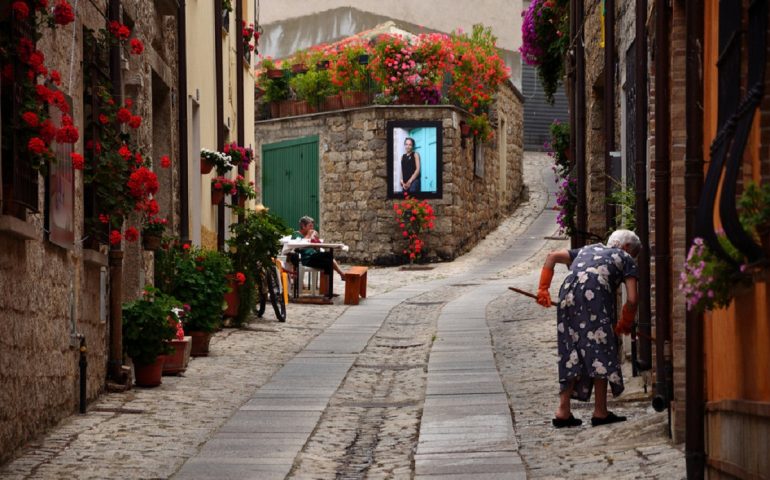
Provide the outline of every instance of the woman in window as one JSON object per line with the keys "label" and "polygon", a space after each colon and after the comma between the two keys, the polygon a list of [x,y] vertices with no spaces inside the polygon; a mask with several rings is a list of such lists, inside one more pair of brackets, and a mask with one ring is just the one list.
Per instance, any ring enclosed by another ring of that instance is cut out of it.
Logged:
{"label": "woman in window", "polygon": [[400,182],[403,192],[416,193],[421,191],[420,184],[420,155],[415,150],[416,146],[413,138],[407,137],[404,142],[406,152],[401,159],[401,168],[402,178]]}

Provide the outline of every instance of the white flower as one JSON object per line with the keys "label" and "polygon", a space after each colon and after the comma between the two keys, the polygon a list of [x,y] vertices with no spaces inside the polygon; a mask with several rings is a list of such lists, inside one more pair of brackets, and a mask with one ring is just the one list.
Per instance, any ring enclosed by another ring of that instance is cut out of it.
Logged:
{"label": "white flower", "polygon": [[595,297],[595,296],[592,290],[586,290],[584,295],[587,300],[590,301]]}
{"label": "white flower", "polygon": [[598,344],[607,344],[607,335],[602,327],[594,331],[588,331],[587,338],[594,341]]}
{"label": "white flower", "polygon": [[571,328],[570,327],[569,331],[572,341],[576,343],[579,341],[579,333]]}
{"label": "white flower", "polygon": [[608,377],[608,381],[611,383],[617,384],[621,383],[621,379],[619,374],[617,372],[614,372]]}
{"label": "white flower", "polygon": [[564,323],[562,322],[558,322],[557,325],[557,329],[559,333],[564,333]]}
{"label": "white flower", "polygon": [[621,268],[622,268],[622,261],[621,257],[617,253],[613,253],[611,256],[612,260],[616,267]]}
{"label": "white flower", "polygon": [[588,273],[584,271],[581,271],[578,275],[578,283],[583,284],[581,283],[585,283],[588,279]]}
{"label": "white flower", "polygon": [[592,364],[592,366],[597,374],[602,375],[603,375],[607,373],[607,369],[605,368],[604,364],[597,359],[596,358]]}
{"label": "white flower", "polygon": [[578,357],[577,353],[574,349],[570,354],[569,360],[566,362],[565,367],[569,369],[571,368],[578,363]]}
{"label": "white flower", "polygon": [[574,296],[572,292],[569,292],[565,297],[560,304],[560,307],[565,308],[565,307],[574,306]]}

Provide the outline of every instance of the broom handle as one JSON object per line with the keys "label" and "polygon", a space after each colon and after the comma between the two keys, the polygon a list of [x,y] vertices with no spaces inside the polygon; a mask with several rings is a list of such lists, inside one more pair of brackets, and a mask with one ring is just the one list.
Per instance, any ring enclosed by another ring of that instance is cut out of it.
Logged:
{"label": "broom handle", "polygon": [[534,299],[538,299],[536,295],[524,290],[516,288],[517,287],[507,287],[511,290],[518,293]]}

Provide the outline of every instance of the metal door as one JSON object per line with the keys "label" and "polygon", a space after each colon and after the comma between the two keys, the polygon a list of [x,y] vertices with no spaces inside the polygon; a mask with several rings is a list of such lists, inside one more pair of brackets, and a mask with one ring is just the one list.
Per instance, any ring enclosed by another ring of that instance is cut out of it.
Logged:
{"label": "metal door", "polygon": [[263,169],[262,179],[263,203],[271,212],[280,216],[290,227],[298,228],[298,219],[305,215],[315,218],[316,228],[320,229],[319,208],[319,168],[318,164],[319,152],[317,135],[265,145],[262,148]]}

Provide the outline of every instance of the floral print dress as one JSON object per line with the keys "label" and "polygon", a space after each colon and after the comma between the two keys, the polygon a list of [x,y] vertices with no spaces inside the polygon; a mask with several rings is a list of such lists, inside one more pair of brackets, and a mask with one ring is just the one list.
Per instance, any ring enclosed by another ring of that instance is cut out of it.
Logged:
{"label": "floral print dress", "polygon": [[591,396],[594,378],[607,378],[614,397],[620,395],[624,389],[616,336],[612,328],[617,321],[616,304],[616,290],[629,277],[638,277],[637,267],[632,257],[622,249],[607,247],[601,244],[596,244],[569,251],[572,261],[569,273],[561,286],[557,311],[557,338],[558,342],[560,391],[567,389],[571,380],[577,380],[571,397],[586,402]]}

